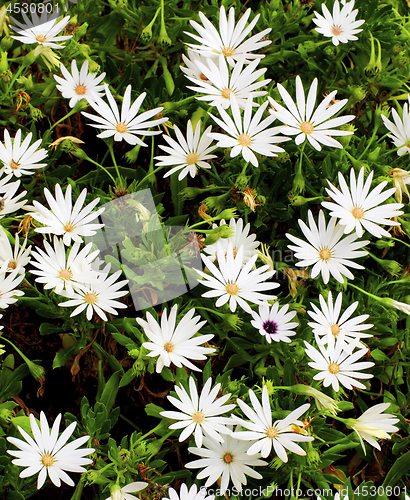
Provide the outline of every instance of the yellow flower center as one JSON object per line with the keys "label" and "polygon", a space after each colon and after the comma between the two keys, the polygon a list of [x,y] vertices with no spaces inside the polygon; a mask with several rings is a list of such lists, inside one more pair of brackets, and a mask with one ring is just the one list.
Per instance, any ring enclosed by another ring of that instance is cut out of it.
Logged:
{"label": "yellow flower center", "polygon": [[186,163],[189,165],[193,165],[198,161],[199,157],[196,153],[191,153],[187,156],[186,161]]}
{"label": "yellow flower center", "polygon": [[18,169],[19,165],[20,164],[16,163],[13,159],[10,164],[10,168],[14,170]]}
{"label": "yellow flower center", "polygon": [[41,43],[46,41],[46,37],[43,35],[41,34],[36,37],[36,41]]}
{"label": "yellow flower center", "polygon": [[222,54],[229,57],[230,55],[231,57],[234,53],[234,49],[230,47],[224,47],[222,50]]}
{"label": "yellow flower center", "polygon": [[53,456],[49,454],[46,454],[42,456],[41,461],[42,462],[44,466],[48,467],[52,466],[54,462],[54,458]]}
{"label": "yellow flower center", "polygon": [[339,334],[341,330],[339,326],[336,324],[332,324],[330,328],[331,328],[331,332],[335,337]]}
{"label": "yellow flower center", "polygon": [[67,269],[64,269],[59,272],[59,277],[64,280],[70,280],[72,276],[72,272],[71,271]]}
{"label": "yellow flower center", "polygon": [[75,226],[71,223],[66,223],[68,224],[64,225],[64,230],[67,232],[72,232],[75,228]]}
{"label": "yellow flower center", "polygon": [[76,86],[75,91],[78,95],[83,95],[85,94],[87,89],[86,88],[84,85],[80,84]]}
{"label": "yellow flower center", "polygon": [[164,350],[169,353],[174,351],[174,346],[173,344],[168,342],[164,344]]}
{"label": "yellow flower center", "polygon": [[233,461],[233,457],[232,454],[228,453],[226,453],[223,457],[224,462],[226,463],[230,463]]}
{"label": "yellow flower center", "polygon": [[119,122],[116,127],[116,130],[120,133],[125,133],[127,130],[127,125],[122,122]]}
{"label": "yellow flower center", "polygon": [[266,432],[266,434],[269,438],[273,439],[276,438],[278,434],[278,430],[273,426],[270,426]]}
{"label": "yellow flower center", "polygon": [[364,214],[364,210],[363,209],[359,207],[355,207],[352,211],[352,214],[354,218],[359,219],[363,218]]}
{"label": "yellow flower center", "polygon": [[247,134],[242,134],[238,137],[237,141],[238,139],[239,144],[246,147],[250,145],[252,140],[250,136]]}
{"label": "yellow flower center", "polygon": [[224,88],[221,93],[222,97],[226,99],[230,99],[231,94],[233,94],[233,91],[229,88]]}
{"label": "yellow flower center", "polygon": [[329,372],[332,374],[337,374],[340,370],[340,368],[338,364],[336,363],[331,363],[328,367]]}
{"label": "yellow flower center", "polygon": [[227,293],[231,295],[235,295],[239,292],[239,288],[236,283],[230,283],[226,285],[226,289]]}
{"label": "yellow flower center", "polygon": [[322,260],[327,261],[332,257],[332,255],[331,251],[327,248],[323,248],[319,253],[319,256]]}
{"label": "yellow flower center", "polygon": [[192,418],[194,422],[199,424],[203,422],[205,418],[204,414],[202,412],[198,411],[192,415]]}
{"label": "yellow flower center", "polygon": [[300,128],[304,134],[310,134],[314,131],[314,127],[312,123],[307,121],[305,121],[301,123]]}
{"label": "yellow flower center", "polygon": [[97,298],[96,294],[92,293],[93,292],[88,292],[85,296],[84,298],[86,303],[91,304],[95,304],[97,300]]}
{"label": "yellow flower center", "polygon": [[333,26],[331,30],[332,34],[337,36],[341,34],[342,32],[342,30],[340,26]]}

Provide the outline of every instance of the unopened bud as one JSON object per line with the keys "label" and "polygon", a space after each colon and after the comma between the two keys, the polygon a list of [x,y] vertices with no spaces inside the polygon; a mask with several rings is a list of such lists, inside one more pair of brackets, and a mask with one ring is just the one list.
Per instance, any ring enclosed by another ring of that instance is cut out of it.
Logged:
{"label": "unopened bud", "polygon": [[403,55],[397,55],[397,56],[393,58],[392,62],[393,66],[397,68],[401,68],[406,67],[409,63],[409,58]]}
{"label": "unopened bud", "polygon": [[6,51],[8,51],[12,46],[14,41],[10,36],[7,36],[3,37],[0,43],[0,46],[1,50]]}
{"label": "unopened bud", "polygon": [[326,57],[330,58],[334,58],[335,56],[335,50],[334,48],[330,46],[326,46],[323,50],[323,54],[324,53]]}
{"label": "unopened bud", "polygon": [[4,72],[9,69],[8,59],[8,55],[7,52],[3,52],[2,50],[0,60],[0,73]]}
{"label": "unopened bud", "polygon": [[232,227],[226,224],[224,224],[213,229],[211,234],[208,235],[204,242],[207,246],[215,243],[221,238],[228,238],[232,236],[233,236],[234,231]]}
{"label": "unopened bud", "polygon": [[9,69],[0,73],[0,79],[6,83],[10,82],[12,78],[12,73]]}
{"label": "unopened bud", "polygon": [[284,151],[286,152],[281,153],[280,152],[276,158],[276,160],[283,164],[290,160],[290,156],[288,152]]}
{"label": "unopened bud", "polygon": [[392,247],[395,245],[395,241],[391,240],[385,240],[379,239],[375,244],[374,242],[375,247],[379,249],[383,249],[387,248]]}
{"label": "unopened bud", "polygon": [[366,98],[367,92],[363,87],[357,86],[352,91],[351,95],[349,99],[350,104],[356,104]]}

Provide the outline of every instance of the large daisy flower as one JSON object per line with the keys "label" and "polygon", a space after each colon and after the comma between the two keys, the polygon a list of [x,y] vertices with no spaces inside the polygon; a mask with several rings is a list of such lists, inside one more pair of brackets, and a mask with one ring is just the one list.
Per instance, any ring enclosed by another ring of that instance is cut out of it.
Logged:
{"label": "large daisy flower", "polygon": [[330,104],[338,91],[334,91],[327,95],[313,113],[316,100],[318,83],[317,77],[312,83],[306,99],[301,79],[298,75],[296,78],[296,105],[288,91],[278,82],[277,87],[287,109],[282,106],[270,97],[268,99],[273,108],[269,113],[287,126],[281,127],[280,132],[287,135],[296,135],[295,142],[298,145],[302,143],[307,139],[316,150],[320,151],[321,147],[319,143],[332,147],[342,148],[341,144],[330,136],[343,136],[350,135],[354,132],[341,130],[334,130],[334,127],[338,127],[347,123],[354,119],[356,115],[348,115],[335,118],[328,120],[334,115],[338,113],[346,104],[348,100],[344,99],[333,104]]}

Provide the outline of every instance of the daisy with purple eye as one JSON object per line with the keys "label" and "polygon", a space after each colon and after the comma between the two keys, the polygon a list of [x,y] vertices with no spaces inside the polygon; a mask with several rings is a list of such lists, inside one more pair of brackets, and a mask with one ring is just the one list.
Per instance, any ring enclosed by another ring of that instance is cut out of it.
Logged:
{"label": "daisy with purple eye", "polygon": [[259,306],[259,314],[253,311],[251,312],[254,319],[251,323],[254,327],[258,329],[260,334],[265,337],[268,343],[282,341],[288,343],[292,342],[289,337],[293,336],[296,332],[292,330],[300,323],[290,321],[295,317],[296,311],[287,312],[289,308],[288,303],[279,309],[279,302],[275,302],[270,308],[268,303]]}

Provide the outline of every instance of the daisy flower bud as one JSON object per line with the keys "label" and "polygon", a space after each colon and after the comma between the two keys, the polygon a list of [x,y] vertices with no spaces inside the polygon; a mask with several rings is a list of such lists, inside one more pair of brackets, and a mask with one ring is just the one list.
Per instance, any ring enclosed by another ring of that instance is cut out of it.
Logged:
{"label": "daisy flower bud", "polygon": [[290,386],[289,390],[296,394],[308,396],[314,398],[318,411],[328,411],[334,415],[336,415],[339,410],[337,401],[323,393],[323,392],[308,385],[296,384],[297,385]]}

